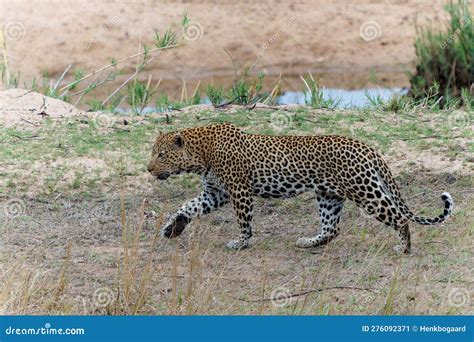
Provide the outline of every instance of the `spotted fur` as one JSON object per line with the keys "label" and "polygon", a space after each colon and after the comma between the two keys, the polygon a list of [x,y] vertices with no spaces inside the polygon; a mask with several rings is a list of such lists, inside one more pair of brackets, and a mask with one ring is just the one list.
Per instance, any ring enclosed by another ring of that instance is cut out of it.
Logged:
{"label": "spotted fur", "polygon": [[410,253],[410,243],[409,220],[424,225],[437,224],[447,219],[453,208],[453,201],[449,193],[443,193],[444,212],[435,218],[418,217],[407,207],[385,162],[372,148],[356,140],[338,136],[274,136],[246,134],[229,123],[203,127],[191,128],[157,136],[147,170],[159,179],[167,179],[170,175],[185,172],[193,172],[201,175],[204,191],[195,198],[183,205],[167,222],[162,229],[162,234],[170,238],[180,235],[186,226],[194,217],[206,214],[230,202],[234,208],[241,231],[239,238],[228,243],[228,248],[239,249],[247,247],[252,234],[253,196],[288,198],[308,191],[315,192],[321,223],[321,231],[313,237],[297,239],[297,246],[304,248],[324,245],[340,234],[338,225],[344,202],[347,198],[381,222],[394,228],[401,240],[396,251]]}

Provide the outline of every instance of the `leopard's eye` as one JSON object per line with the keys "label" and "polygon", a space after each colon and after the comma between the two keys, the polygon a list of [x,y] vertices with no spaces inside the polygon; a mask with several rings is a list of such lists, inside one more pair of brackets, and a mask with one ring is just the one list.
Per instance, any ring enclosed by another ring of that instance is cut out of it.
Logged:
{"label": "leopard's eye", "polygon": [[158,154],[158,158],[163,158],[165,155],[163,151],[160,151]]}

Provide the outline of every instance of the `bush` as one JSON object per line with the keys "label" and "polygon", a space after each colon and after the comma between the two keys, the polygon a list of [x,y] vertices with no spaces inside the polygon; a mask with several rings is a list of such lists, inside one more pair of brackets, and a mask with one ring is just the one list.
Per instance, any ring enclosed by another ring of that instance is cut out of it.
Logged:
{"label": "bush", "polygon": [[264,73],[259,73],[256,79],[250,77],[250,71],[252,71],[248,68],[243,71],[242,76],[238,79],[235,80],[229,92],[228,98],[229,98],[231,103],[242,105],[247,105],[256,103],[269,95],[262,92],[265,75]]}
{"label": "bush", "polygon": [[[471,105],[474,82],[474,32],[473,19],[469,11],[468,4],[466,0],[458,0],[458,2],[447,4],[445,8],[450,16],[449,24],[446,30],[441,31],[430,28],[423,28],[419,30],[415,45],[417,60],[416,72],[410,79],[411,88],[410,95],[417,99],[425,98],[431,88],[439,87],[439,91],[436,96],[441,107],[445,107],[452,103],[453,98],[459,98],[463,105],[467,107]],[[471,96],[466,96],[471,90]]]}
{"label": "bush", "polygon": [[223,87],[216,87],[211,84],[208,84],[206,90],[206,95],[209,99],[213,106],[217,107],[222,104],[224,97],[224,91]]}

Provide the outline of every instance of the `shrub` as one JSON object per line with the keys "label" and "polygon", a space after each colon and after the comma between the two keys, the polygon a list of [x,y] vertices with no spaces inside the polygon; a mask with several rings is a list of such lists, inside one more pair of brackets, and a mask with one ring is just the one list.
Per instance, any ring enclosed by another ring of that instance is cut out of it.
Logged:
{"label": "shrub", "polygon": [[231,102],[242,105],[247,105],[256,103],[263,98],[269,95],[262,92],[265,75],[264,73],[259,73],[256,79],[250,79],[250,70],[248,68],[244,70],[240,79],[236,79],[234,83],[231,88],[228,96]]}
{"label": "shrub", "polygon": [[469,12],[468,3],[464,0],[458,0],[458,2],[447,4],[445,8],[450,16],[449,26],[444,31],[431,28],[423,28],[419,30],[415,45],[417,60],[416,72],[412,76],[410,80],[411,88],[410,95],[417,99],[426,97],[430,89],[440,86],[437,96],[441,107],[445,107],[456,98],[460,98],[463,106],[471,106],[472,94],[468,95],[474,84],[474,33],[473,18]]}
{"label": "shrub", "polygon": [[208,84],[206,90],[206,95],[209,99],[213,106],[217,107],[217,106],[221,105],[224,98],[224,91],[223,87],[218,87],[211,85],[213,84]]}
{"label": "shrub", "polygon": [[324,89],[320,88],[317,80],[315,80],[312,74],[309,72],[307,77],[300,76],[305,86],[303,90],[305,101],[307,105],[313,108],[320,109],[322,108],[333,109],[337,108],[341,102],[341,98],[335,99],[324,95]]}

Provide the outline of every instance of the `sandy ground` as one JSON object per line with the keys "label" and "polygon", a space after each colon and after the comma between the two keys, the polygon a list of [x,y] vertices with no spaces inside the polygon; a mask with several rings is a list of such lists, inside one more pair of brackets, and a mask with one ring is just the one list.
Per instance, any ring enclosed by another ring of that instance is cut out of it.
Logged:
{"label": "sandy ground", "polygon": [[[152,260],[153,272],[146,284],[147,302],[139,308],[138,313],[147,314],[453,314],[473,314],[474,305],[462,296],[473,296],[474,275],[469,263],[472,258],[472,215],[469,211],[472,194],[455,184],[448,187],[464,212],[438,228],[412,226],[413,255],[400,257],[391,249],[397,242],[393,232],[364,215],[349,202],[342,215],[341,236],[326,247],[309,250],[298,249],[293,245],[298,237],[311,235],[317,228],[317,216],[311,195],[284,201],[256,200],[255,229],[251,248],[235,254],[225,249],[226,242],[235,237],[238,231],[232,209],[228,206],[194,222],[180,237],[173,240],[161,239],[152,244],[158,220],[151,215],[151,209],[171,212],[196,193],[183,186],[178,179],[166,184],[144,181],[140,190],[124,196],[127,230],[134,232],[139,228],[142,214],[141,203],[147,197],[146,218],[140,229],[139,260],[135,268],[132,292],[138,289],[148,260]],[[124,249],[122,241],[123,227],[121,223],[120,195],[103,195],[89,197],[23,198],[27,208],[21,218],[7,220],[2,237],[1,270],[0,281],[4,291],[0,291],[0,303],[7,313],[23,314],[27,313],[120,314],[131,311],[126,305],[114,303],[117,293],[123,293],[125,285],[118,275],[122,267]],[[406,186],[405,195],[410,197],[410,205],[414,207],[429,205],[439,211],[440,204],[434,194],[447,185],[442,177],[417,171],[414,177],[402,179]],[[68,267],[65,273],[65,287],[54,300],[60,277],[69,242],[71,248]],[[306,295],[272,301],[267,299],[309,291]],[[105,303],[98,301],[97,294],[105,291]],[[461,297],[461,303],[453,302],[453,293]],[[425,190],[410,191],[422,185]],[[13,287],[5,291],[10,281]],[[29,287],[22,293],[25,282]],[[392,294],[394,301],[391,305],[389,299]],[[35,280],[30,285],[28,278]],[[133,300],[127,305],[136,305]]]}
{"label": "sandy ground", "polygon": [[53,119],[64,118],[62,119],[74,118],[84,113],[67,102],[48,97],[33,91],[17,88],[13,88],[0,91],[0,123],[2,126],[9,127],[15,126],[20,127],[28,127],[32,129],[35,127],[46,117]]}
{"label": "sandy ground", "polygon": [[[387,86],[402,86],[407,84],[405,72],[411,69],[415,57],[413,46],[416,24],[438,25],[445,17],[440,0],[324,0],[308,2],[284,1],[239,2],[235,1],[154,1],[148,0],[118,1],[62,1],[52,0],[36,1],[18,0],[14,1],[0,0],[0,22],[5,32],[10,70],[21,73],[21,79],[28,82],[34,77],[40,77],[43,69],[57,78],[70,63],[88,70],[107,64],[112,57],[121,58],[135,53],[140,39],[149,43],[155,29],[162,32],[174,23],[179,23],[182,13],[187,11],[191,21],[189,32],[185,32],[187,46],[162,54],[158,62],[148,66],[143,78],[151,74],[157,79],[169,80],[161,86],[179,90],[182,80],[225,79],[234,75],[233,66],[225,50],[233,56],[238,68],[255,65],[255,71],[263,71],[272,76],[284,75],[287,88],[301,89],[301,84],[291,77],[310,70],[323,75],[323,84],[330,87],[357,88],[378,83]],[[377,71],[377,80],[371,77]]]}
{"label": "sandy ground", "polygon": [[[129,177],[110,191],[100,187],[87,196],[70,192],[58,192],[52,196],[16,194],[26,206],[21,216],[13,218],[0,217],[2,225],[0,263],[0,312],[20,314],[131,314],[136,304],[140,314],[460,314],[472,314],[474,308],[472,300],[474,279],[472,268],[472,190],[462,185],[465,180],[452,181],[447,176],[412,167],[411,173],[397,179],[403,184],[403,193],[413,208],[429,206],[431,214],[440,211],[439,191],[447,188],[456,199],[457,210],[453,218],[439,227],[412,227],[413,255],[400,257],[391,249],[397,242],[393,233],[359,211],[351,202],[346,205],[342,218],[342,235],[326,247],[309,250],[298,249],[294,245],[296,238],[309,235],[318,229],[313,195],[309,194],[283,201],[256,199],[254,238],[250,249],[235,254],[225,249],[226,242],[236,236],[238,230],[232,208],[227,206],[192,223],[179,238],[172,240],[162,239],[152,242],[160,221],[153,213],[171,213],[185,201],[196,195],[197,177],[180,177],[161,184],[142,173],[135,182]],[[124,230],[136,235],[138,243],[137,260],[132,272],[129,299],[124,299],[127,286],[124,277]],[[122,200],[126,219],[125,229],[121,216]],[[149,260],[152,266],[149,278],[146,264]],[[146,302],[139,301],[141,290]],[[144,198],[147,202],[144,212],[142,205]],[[304,293],[291,298],[285,296]]]}

